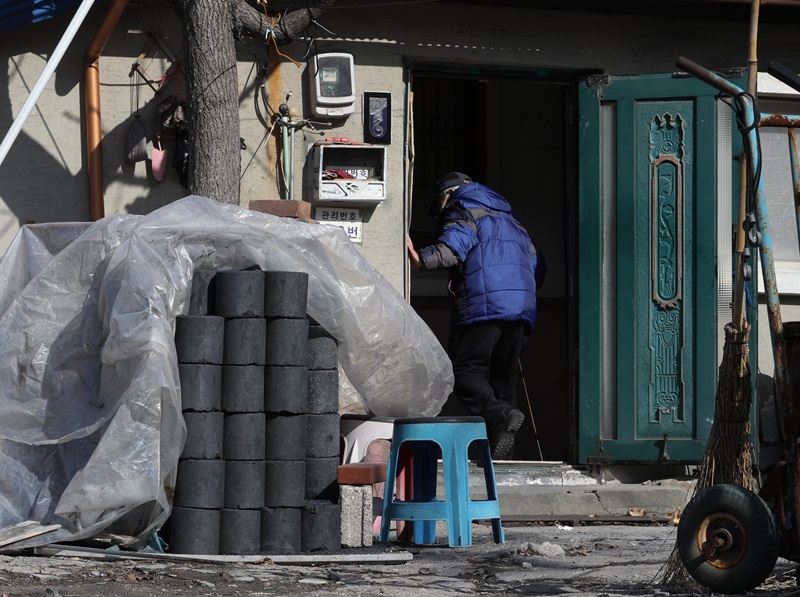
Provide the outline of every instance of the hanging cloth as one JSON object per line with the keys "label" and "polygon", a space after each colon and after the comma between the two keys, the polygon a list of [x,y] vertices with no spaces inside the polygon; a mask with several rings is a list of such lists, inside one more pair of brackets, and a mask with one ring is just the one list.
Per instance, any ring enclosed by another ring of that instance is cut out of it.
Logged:
{"label": "hanging cloth", "polygon": [[160,135],[158,135],[156,141],[154,142],[151,157],[151,169],[153,177],[156,181],[160,181],[165,177],[167,162],[167,153],[162,144]]}

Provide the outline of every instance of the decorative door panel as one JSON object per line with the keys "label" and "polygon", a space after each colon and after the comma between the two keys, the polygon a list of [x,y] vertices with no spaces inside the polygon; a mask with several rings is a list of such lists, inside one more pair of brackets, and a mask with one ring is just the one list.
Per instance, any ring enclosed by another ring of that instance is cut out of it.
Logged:
{"label": "decorative door panel", "polygon": [[587,80],[580,90],[579,309],[579,460],[586,463],[637,462],[699,462],[702,458],[713,415],[717,367],[716,173],[718,159],[732,160],[732,156],[716,156],[716,102],[712,89],[696,80],[661,74],[635,77],[602,76]]}

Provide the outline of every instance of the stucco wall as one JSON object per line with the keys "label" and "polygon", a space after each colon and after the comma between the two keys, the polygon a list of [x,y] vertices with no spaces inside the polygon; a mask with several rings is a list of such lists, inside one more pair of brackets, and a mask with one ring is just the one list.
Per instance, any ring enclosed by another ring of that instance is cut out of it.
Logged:
{"label": "stucco wall", "polygon": [[[326,28],[317,30],[315,51],[345,51],[355,56],[357,91],[356,112],[343,122],[319,127],[323,134],[299,133],[295,139],[295,196],[304,196],[306,154],[310,144],[331,135],[362,141],[362,92],[391,91],[393,143],[387,148],[388,197],[377,207],[364,209],[363,242],[359,248],[397,288],[404,291],[406,262],[403,238],[406,222],[404,203],[404,65],[422,62],[461,63],[535,69],[628,73],[673,71],[676,56],[682,54],[710,68],[745,65],[748,24],[680,20],[674,15],[646,18],[467,6],[442,2],[368,8],[331,9],[319,22]],[[86,220],[88,216],[82,89],[83,54],[104,13],[104,6],[94,7],[0,169],[0,252],[6,248],[22,223],[31,222]],[[106,213],[147,213],[186,194],[175,169],[169,168],[165,181],[154,182],[145,163],[126,164],[123,159],[125,138],[136,103],[131,84],[130,65],[148,41],[147,32],[155,32],[176,54],[181,52],[181,35],[177,19],[168,9],[131,3],[100,59]],[[274,142],[262,142],[265,133],[253,110],[256,62],[263,60],[263,44],[257,40],[239,43],[240,112],[243,137],[241,203],[246,206],[253,199],[279,199],[275,175],[276,152]],[[71,17],[62,17],[4,34],[0,56],[7,66],[0,75],[0,130],[7,131]],[[800,65],[796,25],[762,25],[758,58],[765,64],[772,59]],[[304,117],[310,117],[306,69],[285,61],[272,86],[276,106],[291,91],[290,104]],[[157,96],[146,86],[139,85],[139,110],[152,132]],[[155,48],[144,61],[147,72],[157,79],[170,64]],[[298,41],[282,49],[289,57],[302,62],[306,47]],[[524,110],[526,98],[521,97],[513,110]]]}

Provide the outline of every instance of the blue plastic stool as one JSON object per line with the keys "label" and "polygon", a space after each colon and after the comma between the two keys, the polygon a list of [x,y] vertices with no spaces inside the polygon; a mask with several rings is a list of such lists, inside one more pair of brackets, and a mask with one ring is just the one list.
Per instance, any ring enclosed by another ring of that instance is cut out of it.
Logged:
{"label": "blue plastic stool", "polygon": [[[480,417],[425,417],[421,418],[400,418],[395,420],[385,486],[380,541],[389,541],[390,520],[414,521],[414,542],[418,544],[435,544],[435,528],[437,519],[447,521],[448,542],[451,547],[472,545],[472,521],[491,519],[495,543],[504,542],[493,464],[484,420]],[[397,501],[394,489],[401,446],[408,442],[413,451],[413,501]],[[480,447],[486,485],[487,500],[470,500],[468,448],[475,441]],[[442,456],[445,498],[439,501],[436,497],[439,451]]]}

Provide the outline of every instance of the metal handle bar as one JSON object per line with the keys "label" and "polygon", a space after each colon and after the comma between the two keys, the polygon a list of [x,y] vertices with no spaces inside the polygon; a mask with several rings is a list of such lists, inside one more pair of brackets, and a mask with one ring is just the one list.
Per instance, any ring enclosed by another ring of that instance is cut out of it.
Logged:
{"label": "metal handle bar", "polygon": [[767,68],[767,72],[778,80],[791,87],[796,91],[800,91],[800,77],[799,75],[777,61],[772,61]]}
{"label": "metal handle bar", "polygon": [[740,95],[744,90],[699,65],[684,57],[680,56],[676,62],[676,66],[724,93],[734,97]]}

